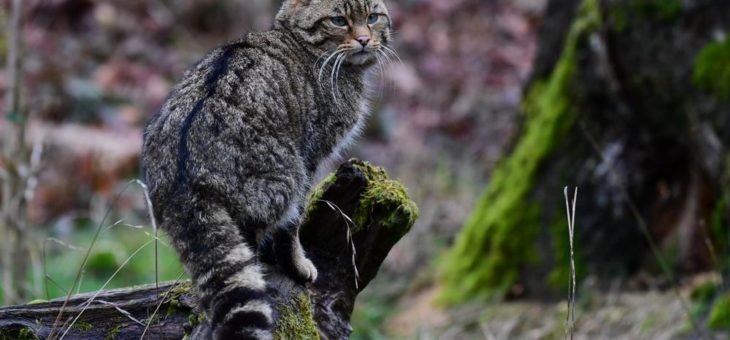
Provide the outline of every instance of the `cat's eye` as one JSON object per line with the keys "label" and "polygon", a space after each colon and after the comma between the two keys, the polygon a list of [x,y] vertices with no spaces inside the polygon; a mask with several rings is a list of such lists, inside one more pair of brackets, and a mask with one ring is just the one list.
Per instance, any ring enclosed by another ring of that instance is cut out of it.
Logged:
{"label": "cat's eye", "polygon": [[367,23],[371,25],[376,23],[378,21],[379,17],[379,15],[377,14],[370,14],[367,19]]}
{"label": "cat's eye", "polygon": [[340,16],[336,16],[331,18],[331,22],[336,26],[342,27],[347,25],[348,23],[345,17]]}

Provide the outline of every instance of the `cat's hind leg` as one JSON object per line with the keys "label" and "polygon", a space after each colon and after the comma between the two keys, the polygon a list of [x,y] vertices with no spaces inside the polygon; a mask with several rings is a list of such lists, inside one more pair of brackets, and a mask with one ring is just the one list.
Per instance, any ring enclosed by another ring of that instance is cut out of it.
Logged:
{"label": "cat's hind leg", "polygon": [[165,220],[174,221],[180,225],[165,228],[170,235],[173,242],[200,293],[201,298],[200,302],[210,324],[213,340],[238,339],[272,339],[273,324],[271,303],[266,291],[266,282],[254,250],[254,240],[247,240],[224,208],[208,202],[192,199],[182,214]]}

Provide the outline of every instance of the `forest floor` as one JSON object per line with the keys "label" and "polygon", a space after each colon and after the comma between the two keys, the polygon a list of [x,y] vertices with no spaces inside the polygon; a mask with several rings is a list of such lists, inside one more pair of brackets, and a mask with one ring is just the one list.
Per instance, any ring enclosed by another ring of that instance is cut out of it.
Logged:
{"label": "forest floor", "polygon": [[[422,339],[566,339],[568,305],[566,300],[540,301],[527,299],[515,301],[465,304],[453,309],[444,309],[437,307],[438,287],[431,286],[408,295],[393,307],[393,313],[384,324],[383,333],[376,336],[368,334],[368,338]],[[698,288],[717,280],[717,275],[710,274],[697,276],[676,290],[672,289],[631,290],[620,288],[618,283],[610,290],[601,290],[590,287],[590,280],[579,289],[575,311],[574,339],[728,339],[727,333],[713,332],[704,327],[707,305],[691,297]],[[694,329],[688,315],[692,316],[700,327],[701,336]]]}

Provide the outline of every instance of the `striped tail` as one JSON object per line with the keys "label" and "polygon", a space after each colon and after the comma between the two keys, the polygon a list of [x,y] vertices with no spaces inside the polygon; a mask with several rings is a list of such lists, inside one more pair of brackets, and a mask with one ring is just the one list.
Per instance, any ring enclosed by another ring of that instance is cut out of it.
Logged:
{"label": "striped tail", "polygon": [[185,217],[177,220],[184,223],[180,227],[166,228],[185,265],[193,277],[193,281],[199,290],[201,298],[200,303],[206,315],[212,330],[212,338],[216,340],[241,339],[272,339],[273,320],[272,315],[272,306],[266,291],[266,284],[261,268],[257,263],[256,255],[249,243],[224,209],[207,205],[206,207],[191,207]]}

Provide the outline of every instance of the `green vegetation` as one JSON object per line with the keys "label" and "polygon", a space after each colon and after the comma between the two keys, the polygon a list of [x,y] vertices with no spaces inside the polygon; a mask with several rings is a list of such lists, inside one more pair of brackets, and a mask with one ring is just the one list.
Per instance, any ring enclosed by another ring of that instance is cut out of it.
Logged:
{"label": "green vegetation", "polygon": [[[396,299],[387,297],[380,296],[377,294],[369,294],[362,292],[355,305],[352,317],[350,321],[354,330],[351,339],[356,340],[375,340],[388,339],[385,333],[384,326],[393,314],[396,308]],[[367,286],[366,291],[373,292],[373,287]]]}
{"label": "green vegetation", "polygon": [[443,275],[445,287],[441,298],[444,303],[457,303],[472,298],[486,299],[503,294],[518,281],[520,267],[536,260],[534,242],[540,229],[540,208],[527,200],[542,161],[548,157],[573,125],[576,113],[572,106],[570,89],[576,66],[576,51],[579,41],[586,33],[596,30],[602,24],[597,0],[584,0],[572,25],[560,58],[549,79],[536,81],[528,92],[524,102],[526,120],[523,132],[513,152],[503,160],[494,171],[489,185],[458,238],[454,247],[444,260]]}
{"label": "green vegetation", "polygon": [[28,328],[22,328],[19,333],[19,337],[18,338],[19,340],[30,339],[39,339],[39,338],[32,329]]}
{"label": "green vegetation", "polygon": [[38,340],[39,338],[31,328],[27,327],[23,327],[16,330],[8,330],[0,329],[0,340]]}
{"label": "green vegetation", "polygon": [[[378,222],[387,228],[393,230],[392,238],[397,240],[407,233],[418,217],[419,211],[416,205],[408,196],[405,187],[398,181],[389,179],[384,169],[372,165],[367,162],[355,161],[354,165],[365,174],[368,184],[366,191],[362,195],[360,203],[352,218],[355,224],[354,233],[370,225],[372,216],[378,216]],[[384,216],[385,212],[389,212],[388,216]]]}
{"label": "green vegetation", "polygon": [[[559,289],[564,289],[568,286],[567,282],[571,279],[570,254],[570,243],[567,225],[567,218],[565,213],[559,213],[566,208],[563,206],[556,208],[555,220],[551,225],[550,229],[551,233],[552,251],[554,258],[554,268],[548,276],[548,283],[553,287]],[[581,229],[577,227],[574,231],[574,255],[576,275],[577,282],[584,278],[587,271],[587,265],[582,255],[581,248],[576,242],[580,237]]]}
{"label": "green vegetation", "polygon": [[305,217],[310,215],[312,211],[318,202],[319,199],[321,199],[323,193],[326,188],[336,180],[335,173],[330,173],[311,190],[309,194],[308,201],[308,205],[306,210]]}
{"label": "green vegetation", "polygon": [[725,330],[730,331],[730,293],[728,293],[719,297],[715,302],[710,313],[709,318],[707,322],[708,327],[712,329],[719,330]]}
{"label": "green vegetation", "polygon": [[113,274],[116,269],[122,264],[129,255],[123,245],[113,240],[105,239],[106,240],[101,240],[95,245],[93,250],[86,265],[86,270],[101,277],[107,277]]}
{"label": "green vegetation", "polygon": [[[170,290],[170,291],[165,298],[165,303],[166,301],[167,305],[166,317],[178,312],[190,313],[190,315],[194,315],[191,308],[187,306],[180,302],[181,296],[189,293],[193,286],[191,281],[185,281]],[[164,292],[162,295],[165,296]]]}
{"label": "green vegetation", "polygon": [[[120,224],[103,231],[93,248],[83,274],[78,292],[97,291],[131,255],[141,248],[104,289],[111,289],[150,283],[155,281],[154,250],[150,229],[137,226],[124,226]],[[378,214],[382,209],[395,211],[381,220],[386,228],[405,226],[408,228],[394,229],[393,237],[401,238],[414,223],[419,213],[415,203],[409,199],[402,184],[389,178],[382,168],[373,166],[366,162],[357,161],[355,166],[365,174],[369,185],[363,196],[363,203],[355,217],[357,228],[366,228],[370,222],[370,214]],[[68,289],[72,286],[75,275],[96,230],[92,224],[79,225],[74,237],[74,246],[50,243],[45,261],[49,276],[55,283],[48,282],[49,299],[65,296]],[[308,339],[318,338],[309,296],[302,295],[295,298],[295,308],[284,306],[276,333],[278,339],[288,339],[290,334],[299,334]],[[155,322],[177,312],[188,313],[188,323],[194,328],[205,319],[205,315],[195,313],[180,302],[180,297],[192,288],[191,281],[186,281],[171,290],[165,298],[165,308],[155,318]],[[174,250],[168,247],[169,242],[162,233],[158,256],[159,261],[160,281],[169,281],[177,279],[183,269]],[[321,197],[323,190],[336,179],[335,174],[330,174],[314,188],[310,197],[310,204]],[[106,334],[105,339],[114,340],[128,324],[121,323]],[[87,331],[94,327],[88,322],[79,321],[74,325],[75,329]],[[11,333],[0,333],[0,340],[18,338],[17,332]],[[43,299],[36,299],[35,303],[47,302]],[[70,271],[68,263],[76,263]]]}
{"label": "green vegetation", "polygon": [[274,334],[274,339],[278,340],[291,339],[308,339],[315,340],[320,338],[318,330],[313,318],[313,312],[309,295],[303,293],[294,298],[294,303],[291,307],[285,304],[281,304],[282,308],[280,311],[281,317],[277,323],[277,327]]}
{"label": "green vegetation", "polygon": [[93,325],[87,322],[80,320],[75,323],[74,324],[72,328],[77,330],[84,331],[88,331],[92,329],[93,329]]}
{"label": "green vegetation", "polygon": [[629,25],[630,21],[634,20],[639,21],[644,21],[648,19],[657,20],[670,23],[680,18],[684,8],[682,0],[628,0],[622,5],[616,5],[609,14],[611,20],[613,29],[618,32],[623,32]]}
{"label": "green vegetation", "polygon": [[[730,231],[727,229],[730,224],[730,153],[725,158],[725,172],[722,177],[719,196],[715,204],[712,215],[711,222],[709,226],[709,238],[712,242],[712,248],[710,248],[712,260],[716,262],[715,265],[719,271],[727,270],[730,265],[730,259],[722,254],[727,254],[730,249]],[[730,70],[730,61],[728,61],[728,70]]]}
{"label": "green vegetation", "polygon": [[718,283],[711,281],[703,283],[693,289],[690,294],[690,300],[697,302],[710,302],[717,293],[720,287],[719,287]]}
{"label": "green vegetation", "polygon": [[[366,190],[362,195],[360,203],[352,218],[355,225],[352,232],[356,233],[370,225],[372,216],[378,216],[378,222],[388,229],[393,229],[392,238],[398,240],[409,231],[419,215],[419,211],[416,205],[409,197],[403,184],[396,180],[389,179],[384,169],[363,161],[352,159],[353,165],[364,174],[368,182]],[[332,173],[323,179],[312,191],[309,196],[309,204],[307,210],[307,216],[311,213],[321,197],[324,190],[336,180],[336,174]]]}
{"label": "green vegetation", "polygon": [[192,313],[188,315],[188,322],[191,328],[195,328],[196,327],[205,321],[206,318],[204,313]]}
{"label": "green vegetation", "polygon": [[[92,249],[89,260],[81,278],[81,282],[77,290],[81,292],[95,291],[101,288],[117,269],[136,251],[141,248],[108,284],[105,289],[119,288],[155,282],[154,244],[150,242],[152,238],[150,228],[132,228],[119,225],[102,233],[99,239]],[[59,247],[52,243],[48,243],[47,252],[45,258],[45,266],[48,275],[52,281],[47,281],[48,296],[42,295],[33,298],[56,298],[65,295],[72,285],[79,267],[86,251],[90,245],[94,231],[94,226],[87,225],[79,227],[79,231],[75,233],[74,240],[75,248]],[[158,250],[159,276],[159,281],[171,281],[177,279],[183,270],[175,251],[168,246],[167,236],[161,233]]]}
{"label": "green vegetation", "polygon": [[673,21],[681,15],[684,6],[682,0],[634,0],[630,2],[630,9],[633,13],[637,13],[645,17],[653,18],[665,21]]}
{"label": "green vegetation", "polygon": [[124,327],[128,326],[127,325],[126,323],[121,323],[116,326],[117,327],[112,328],[109,332],[105,337],[104,340],[114,340]]}
{"label": "green vegetation", "polygon": [[730,99],[730,37],[726,37],[723,41],[711,42],[701,49],[696,58],[693,73],[693,81],[695,85],[702,89],[710,92],[720,99]]}
{"label": "green vegetation", "polygon": [[[701,319],[707,316],[714,299],[717,295],[720,289],[719,283],[715,281],[707,281],[697,286],[690,292],[691,308],[690,312],[692,317],[696,319]],[[691,323],[687,325],[688,329],[691,327]]]}
{"label": "green vegetation", "polygon": [[40,299],[36,299],[31,301],[30,301],[27,303],[31,305],[34,304],[39,304],[48,302],[50,300]]}

